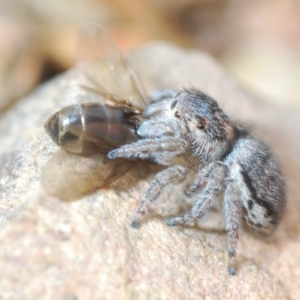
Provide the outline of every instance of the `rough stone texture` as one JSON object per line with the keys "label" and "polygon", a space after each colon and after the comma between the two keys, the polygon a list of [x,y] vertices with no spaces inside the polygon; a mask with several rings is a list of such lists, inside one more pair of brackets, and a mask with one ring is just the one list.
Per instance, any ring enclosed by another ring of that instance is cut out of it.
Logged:
{"label": "rough stone texture", "polygon": [[[130,217],[149,182],[148,178],[140,178],[133,171],[123,180],[131,182],[127,191],[102,190],[76,201],[69,202],[50,197],[41,185],[41,171],[56,149],[42,128],[43,123],[50,114],[61,107],[69,104],[68,99],[57,102],[61,84],[68,79],[68,73],[39,88],[30,96],[22,100],[0,119],[1,140],[0,157],[0,299],[7,299],[300,299],[300,198],[299,185],[300,173],[299,112],[287,110],[283,107],[274,107],[246,93],[237,84],[211,57],[203,53],[181,50],[169,45],[159,43],[150,45],[131,54],[131,63],[149,93],[160,87],[179,87],[192,86],[202,89],[219,100],[225,111],[235,118],[253,124],[256,133],[270,144],[282,162],[287,180],[289,202],[283,223],[273,238],[268,240],[258,240],[245,233],[241,234],[238,252],[238,276],[230,277],[227,273],[226,233],[222,230],[223,219],[220,214],[213,213],[197,226],[186,228],[168,228],[162,218],[152,218],[138,230],[130,228]],[[164,217],[176,213],[180,208],[180,201],[164,196],[158,213]]]}

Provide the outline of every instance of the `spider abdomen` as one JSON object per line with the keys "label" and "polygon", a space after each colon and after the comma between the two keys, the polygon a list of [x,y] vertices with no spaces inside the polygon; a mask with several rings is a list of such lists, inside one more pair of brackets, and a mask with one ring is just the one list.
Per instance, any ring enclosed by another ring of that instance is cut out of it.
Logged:
{"label": "spider abdomen", "polygon": [[229,177],[236,182],[239,187],[240,193],[241,209],[242,219],[245,227],[250,230],[262,234],[268,234],[272,232],[279,223],[282,217],[285,205],[285,192],[283,179],[279,168],[278,163],[266,145],[250,135],[249,135],[237,141],[233,149],[224,162],[229,167]]}

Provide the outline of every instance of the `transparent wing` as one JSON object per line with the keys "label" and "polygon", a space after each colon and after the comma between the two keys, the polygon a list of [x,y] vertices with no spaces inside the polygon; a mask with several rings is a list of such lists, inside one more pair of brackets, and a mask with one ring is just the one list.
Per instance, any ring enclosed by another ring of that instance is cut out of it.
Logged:
{"label": "transparent wing", "polygon": [[79,81],[82,87],[90,92],[93,99],[95,99],[92,95],[94,93],[99,97],[98,101],[103,101],[103,103],[115,106],[128,104],[142,111],[147,104],[141,85],[137,77],[129,65],[126,59],[119,50],[115,43],[110,36],[99,27],[94,24],[88,24],[82,28],[79,36],[77,54],[76,60],[77,62],[76,66],[79,71]]}
{"label": "transparent wing", "polygon": [[101,155],[90,157],[84,157],[73,155],[71,155],[64,151],[58,151],[50,159],[42,170],[42,184],[47,193],[64,201],[72,201],[77,200],[88,194],[94,193],[99,189],[105,189],[109,187],[117,190],[123,188],[125,191],[128,187],[129,181],[126,177],[120,178],[134,166],[135,162],[123,161],[121,164],[120,161],[110,161]]}

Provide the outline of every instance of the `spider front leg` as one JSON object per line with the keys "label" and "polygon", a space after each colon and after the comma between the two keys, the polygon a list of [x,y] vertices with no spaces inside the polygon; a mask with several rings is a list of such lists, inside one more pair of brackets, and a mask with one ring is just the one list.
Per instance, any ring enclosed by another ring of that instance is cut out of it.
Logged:
{"label": "spider front leg", "polygon": [[[140,140],[134,143],[122,146],[115,150],[109,152],[108,157],[112,159],[117,158],[128,158],[151,159],[163,165],[168,165],[170,159],[175,158],[173,157],[184,153],[186,148],[186,141],[182,139],[173,137],[160,137],[162,138],[146,139]],[[164,186],[165,186],[169,183],[182,181],[185,177],[187,172],[187,168],[177,165],[176,166],[172,166],[158,173],[155,178],[151,183],[149,188],[145,194],[133,218],[132,225],[134,227],[138,227],[139,220],[148,213],[149,207],[153,204],[160,194]]]}
{"label": "spider front leg", "polygon": [[196,189],[193,189],[191,193],[186,193],[195,203],[192,208],[190,212],[184,214],[178,217],[172,218],[167,221],[168,226],[172,226],[182,224],[191,221],[195,220],[197,218],[202,218],[214,205],[216,199],[218,195],[223,189],[223,181],[225,177],[226,173],[226,167],[220,163],[214,161],[203,169],[198,172],[195,182],[192,184],[192,188],[195,187],[199,188],[199,183],[200,177],[207,183],[203,190],[201,190],[196,193]]}
{"label": "spider front leg", "polygon": [[185,178],[188,171],[185,167],[179,166],[174,166],[166,169],[162,171],[156,175],[154,180],[150,184],[148,189],[144,195],[133,217],[132,224],[131,222],[132,227],[137,228],[139,227],[139,222],[141,218],[146,216],[149,212],[149,208],[153,208],[156,201],[161,193],[163,189],[167,184],[181,182]]}
{"label": "spider front leg", "polygon": [[111,159],[120,158],[130,158],[147,159],[151,159],[158,163],[164,164],[165,165],[169,158],[184,153],[187,146],[186,141],[182,139],[173,137],[160,137],[162,138],[144,139],[138,140],[137,142],[121,146],[121,147],[108,153],[108,157]]}
{"label": "spider front leg", "polygon": [[202,189],[202,185],[209,180],[208,179],[208,178],[210,174],[212,174],[215,163],[212,163],[199,170],[198,171],[195,177],[193,182],[185,192],[184,192],[186,197],[189,198],[194,198],[192,197],[200,193]]}

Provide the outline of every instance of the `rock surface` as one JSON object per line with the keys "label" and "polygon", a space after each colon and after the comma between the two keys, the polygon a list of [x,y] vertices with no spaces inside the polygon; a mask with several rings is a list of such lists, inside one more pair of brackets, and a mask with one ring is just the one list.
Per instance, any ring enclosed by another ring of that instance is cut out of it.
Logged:
{"label": "rock surface", "polygon": [[[49,196],[41,184],[42,169],[57,149],[44,132],[42,125],[50,114],[69,103],[67,98],[57,101],[61,86],[67,79],[68,73],[42,86],[27,98],[23,99],[0,119],[1,140],[0,159],[0,295],[1,299],[244,299],[300,299],[300,173],[299,112],[273,106],[246,93],[236,83],[212,58],[204,53],[181,50],[170,45],[157,43],[138,50],[130,55],[130,61],[144,85],[148,94],[159,88],[169,87],[178,88],[192,86],[199,88],[216,98],[227,113],[235,118],[252,124],[257,134],[270,144],[282,163],[287,181],[289,202],[283,223],[271,240],[258,240],[242,232],[238,250],[238,274],[231,278],[227,273],[226,233],[222,230],[222,216],[212,213],[204,220],[205,228],[201,228],[201,222],[196,226],[188,228],[169,228],[162,218],[151,218],[138,230],[130,228],[130,217],[149,182],[148,178],[137,179],[134,174],[127,174],[128,181],[134,181],[126,191],[102,190],[76,201],[68,202]],[[162,199],[161,210],[156,213],[165,216],[174,214],[179,210],[180,202]]]}

